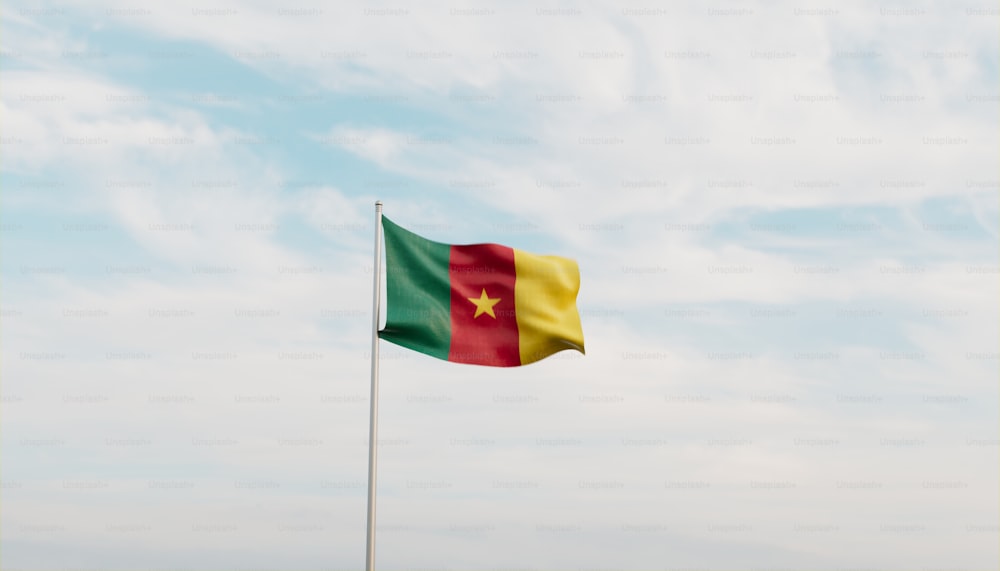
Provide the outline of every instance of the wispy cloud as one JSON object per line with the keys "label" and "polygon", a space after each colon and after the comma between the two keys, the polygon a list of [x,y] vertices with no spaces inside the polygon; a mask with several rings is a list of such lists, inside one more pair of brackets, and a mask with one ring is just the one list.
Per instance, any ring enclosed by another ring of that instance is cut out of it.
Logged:
{"label": "wispy cloud", "polygon": [[575,257],[583,272],[579,302],[589,354],[560,354],[524,369],[498,370],[451,365],[383,345],[379,557],[385,567],[685,568],[991,566],[996,562],[997,234],[997,68],[995,10],[975,5],[665,6],[296,5],[182,2],[150,7],[110,2],[7,7],[3,17],[2,195],[3,562],[7,567],[358,567],[362,557],[374,199],[394,221],[444,243],[497,242]]}

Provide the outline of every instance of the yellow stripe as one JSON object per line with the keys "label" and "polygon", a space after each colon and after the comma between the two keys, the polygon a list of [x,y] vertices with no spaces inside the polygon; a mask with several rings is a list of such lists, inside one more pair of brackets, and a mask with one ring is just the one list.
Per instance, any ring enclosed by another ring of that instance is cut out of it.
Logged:
{"label": "yellow stripe", "polygon": [[575,261],[563,257],[535,255],[513,248],[516,272],[515,289],[515,307],[519,336],[519,350],[522,365],[537,361],[562,350],[573,349],[584,353],[584,342],[580,319],[576,304],[576,299],[580,283],[579,269]]}

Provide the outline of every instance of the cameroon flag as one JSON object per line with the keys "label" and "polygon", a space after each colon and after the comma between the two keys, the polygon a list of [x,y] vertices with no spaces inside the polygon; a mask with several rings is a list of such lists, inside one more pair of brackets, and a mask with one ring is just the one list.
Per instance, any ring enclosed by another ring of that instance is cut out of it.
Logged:
{"label": "cameroon flag", "polygon": [[563,257],[538,255],[496,244],[451,245],[431,241],[405,229],[383,217],[386,254],[387,298],[386,326],[378,333],[382,339],[440,359],[463,363],[504,367],[526,365],[566,349],[584,352],[584,342],[576,300],[580,280],[577,262]]}

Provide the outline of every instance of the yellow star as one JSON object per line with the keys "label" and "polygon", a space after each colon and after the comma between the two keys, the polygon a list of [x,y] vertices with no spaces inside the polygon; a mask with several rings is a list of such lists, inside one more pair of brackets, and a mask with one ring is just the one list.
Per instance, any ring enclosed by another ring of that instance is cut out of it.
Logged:
{"label": "yellow star", "polygon": [[485,313],[496,319],[496,316],[492,307],[502,300],[499,298],[489,298],[484,287],[479,298],[466,298],[476,305],[476,310],[473,318],[478,318],[481,314]]}

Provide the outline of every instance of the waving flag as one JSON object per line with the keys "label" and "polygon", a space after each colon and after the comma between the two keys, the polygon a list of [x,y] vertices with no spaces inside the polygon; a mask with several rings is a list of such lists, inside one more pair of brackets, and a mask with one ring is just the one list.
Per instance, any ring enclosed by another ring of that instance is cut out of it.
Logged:
{"label": "waving flag", "polygon": [[502,367],[526,365],[566,349],[584,352],[584,341],[576,300],[580,282],[579,270],[575,261],[563,257],[538,255],[496,244],[452,245],[431,241],[401,227],[382,216],[386,253],[387,325],[378,333],[382,339],[437,358],[455,362]]}

